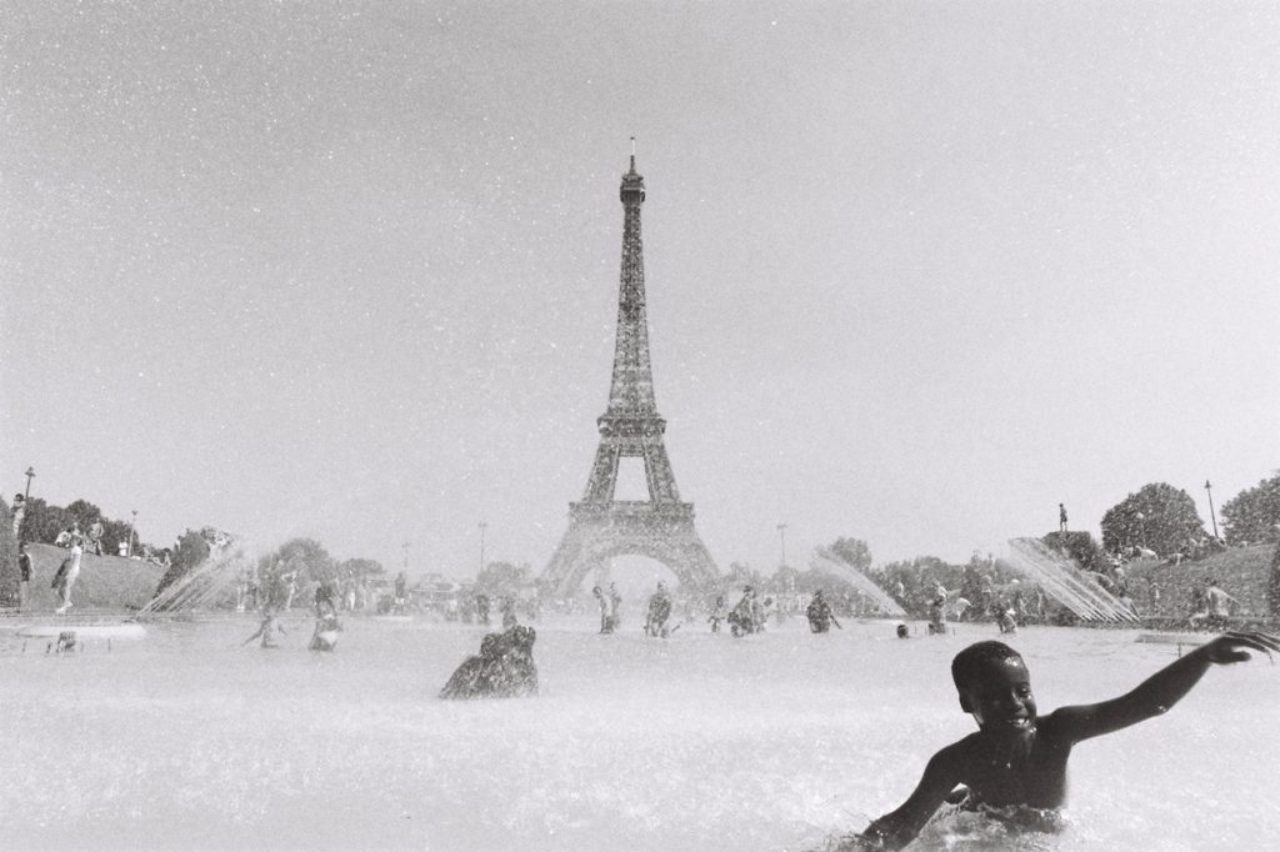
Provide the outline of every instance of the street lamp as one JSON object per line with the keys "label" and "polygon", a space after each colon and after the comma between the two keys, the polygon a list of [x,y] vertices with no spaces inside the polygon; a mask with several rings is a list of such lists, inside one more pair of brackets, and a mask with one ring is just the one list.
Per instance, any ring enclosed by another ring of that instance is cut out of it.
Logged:
{"label": "street lamp", "polygon": [[132,557],[134,550],[134,533],[136,525],[136,519],[139,511],[135,509],[131,511],[132,517],[129,534],[129,538],[127,556]]}
{"label": "street lamp", "polygon": [[785,568],[786,564],[785,551],[785,530],[788,526],[785,522],[778,524],[777,528],[780,534],[781,561],[780,565]]}
{"label": "street lamp", "polygon": [[1208,500],[1211,512],[1211,518],[1213,526],[1214,536],[1215,540],[1218,539],[1218,530],[1216,522],[1216,514],[1213,503],[1211,490],[1212,486],[1210,481],[1207,479],[1204,487],[1208,496]]}
{"label": "street lamp", "polygon": [[488,524],[484,521],[480,521],[478,525],[480,532],[480,571],[483,572],[485,565],[485,536]]}
{"label": "street lamp", "polygon": [[33,466],[29,466],[25,472],[26,480],[26,489],[24,495],[24,501],[29,500],[31,481],[36,475]]}
{"label": "street lamp", "polygon": [[1143,512],[1140,511],[1135,513],[1140,525],[1140,533],[1142,545],[1146,549],[1145,524],[1145,516]]}

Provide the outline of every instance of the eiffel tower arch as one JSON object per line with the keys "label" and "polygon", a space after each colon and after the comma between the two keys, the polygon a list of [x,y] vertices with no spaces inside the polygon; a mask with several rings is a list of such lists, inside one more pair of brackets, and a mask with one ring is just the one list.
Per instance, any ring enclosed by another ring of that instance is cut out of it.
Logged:
{"label": "eiffel tower arch", "polygon": [[[623,177],[619,195],[625,211],[616,341],[610,393],[606,412],[596,420],[600,439],[582,501],[570,504],[570,523],[543,576],[561,598],[574,594],[588,574],[604,571],[614,557],[634,555],[648,557],[670,568],[682,584],[701,589],[718,578],[716,566],[695,528],[693,503],[681,502],[663,439],[666,422],[658,413],[654,394],[648,335],[640,214],[645,195],[643,178],[636,172],[633,152],[629,170]],[[615,500],[619,466],[623,458],[642,459],[649,500]]]}

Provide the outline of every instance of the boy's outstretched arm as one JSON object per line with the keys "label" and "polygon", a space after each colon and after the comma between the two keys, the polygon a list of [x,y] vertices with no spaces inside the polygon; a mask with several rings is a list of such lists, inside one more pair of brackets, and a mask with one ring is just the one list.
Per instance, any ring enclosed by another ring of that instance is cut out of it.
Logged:
{"label": "boy's outstretched arm", "polygon": [[1166,712],[1192,689],[1211,665],[1236,663],[1250,659],[1250,651],[1259,651],[1269,655],[1273,651],[1280,651],[1280,637],[1258,632],[1228,632],[1199,647],[1157,672],[1127,694],[1098,704],[1064,707],[1052,714],[1057,719],[1071,723],[1073,739],[1077,741],[1112,732]]}
{"label": "boy's outstretched arm", "polygon": [[961,756],[965,740],[941,750],[930,759],[919,783],[907,800],[897,809],[874,820],[857,838],[859,848],[871,850],[896,850],[912,841],[960,781]]}

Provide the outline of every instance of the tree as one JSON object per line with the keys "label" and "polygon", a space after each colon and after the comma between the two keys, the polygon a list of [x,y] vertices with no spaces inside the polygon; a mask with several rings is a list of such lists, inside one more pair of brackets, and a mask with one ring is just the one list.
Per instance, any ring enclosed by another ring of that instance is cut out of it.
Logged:
{"label": "tree", "polygon": [[318,582],[325,582],[335,578],[337,574],[335,562],[323,545],[313,539],[301,537],[288,540],[275,551],[259,560],[259,567],[264,576],[297,571],[301,577]]}
{"label": "tree", "polygon": [[186,575],[208,558],[210,551],[209,543],[200,532],[188,529],[177,541],[169,567],[159,582],[154,596],[158,596],[168,587]]}
{"label": "tree", "polygon": [[17,562],[18,551],[17,540],[13,533],[13,524],[12,511],[8,503],[0,498],[0,606],[13,607],[19,604],[20,579]]}
{"label": "tree", "polygon": [[1270,614],[1273,618],[1280,617],[1280,544],[1277,544],[1271,563],[1268,587],[1268,599]]}
{"label": "tree", "polygon": [[1110,568],[1105,553],[1087,531],[1072,531],[1068,532],[1050,532],[1040,540],[1050,547],[1064,553],[1071,558],[1084,570],[1097,573],[1108,573]]}
{"label": "tree", "polygon": [[901,561],[890,563],[872,572],[872,577],[882,589],[901,604],[908,612],[917,617],[926,617],[928,613],[928,602],[936,585],[941,585],[950,590],[958,590],[963,582],[964,568],[950,565],[937,557],[923,556],[909,561]]}
{"label": "tree", "polygon": [[81,530],[86,533],[93,524],[104,519],[102,513],[98,506],[81,499],[77,499],[67,506],[65,510],[79,525]]}
{"label": "tree", "polygon": [[727,575],[723,577],[718,585],[720,589],[729,593],[739,592],[746,586],[750,586],[756,589],[762,588],[762,577],[759,572],[751,568],[748,564],[734,561],[730,565]]}
{"label": "tree", "polygon": [[1120,552],[1132,546],[1147,547],[1161,554],[1177,553],[1194,540],[1206,537],[1205,530],[1192,498],[1183,490],[1164,483],[1150,483],[1106,512],[1102,520],[1103,547],[1110,552]]}
{"label": "tree", "polygon": [[1224,522],[1226,542],[1233,545],[1245,542],[1272,542],[1280,540],[1280,473],[1271,478],[1260,481],[1256,487],[1244,490],[1222,505],[1221,512]]}
{"label": "tree", "polygon": [[526,564],[518,566],[504,562],[489,562],[478,574],[475,581],[476,590],[485,593],[491,598],[508,596],[515,597],[521,590],[533,585],[532,568]]}
{"label": "tree", "polygon": [[66,509],[46,503],[42,498],[34,497],[26,501],[26,509],[22,525],[21,534],[24,541],[44,543],[53,543],[62,530],[69,528],[74,518]]}
{"label": "tree", "polygon": [[382,564],[375,560],[364,558],[350,558],[336,565],[338,574],[344,578],[357,579],[385,574],[385,570]]}
{"label": "tree", "polygon": [[829,547],[830,551],[856,570],[865,572],[872,565],[872,554],[866,542],[861,539],[840,537]]}

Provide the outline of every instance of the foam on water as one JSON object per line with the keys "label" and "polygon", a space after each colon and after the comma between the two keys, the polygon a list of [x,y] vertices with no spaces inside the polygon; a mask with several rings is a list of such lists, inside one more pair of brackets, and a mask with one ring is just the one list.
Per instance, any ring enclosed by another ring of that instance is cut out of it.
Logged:
{"label": "foam on water", "polygon": [[[959,710],[947,670],[951,656],[968,642],[996,635],[991,625],[956,625],[956,635],[898,640],[889,622],[852,623],[839,633],[814,636],[800,619],[744,639],[684,629],[669,640],[645,639],[637,627],[615,636],[596,636],[593,619],[541,625],[535,652],[543,691],[537,699],[448,702],[433,697],[457,664],[479,647],[481,628],[351,619],[335,654],[308,653],[311,619],[291,616],[284,648],[270,651],[238,644],[257,627],[253,617],[205,623],[150,625],[146,640],[59,657],[21,652],[18,637],[0,634],[0,718],[6,719],[6,783],[0,790],[7,846],[28,849],[129,848],[487,849],[694,849],[815,850],[902,803],[934,750],[972,731],[972,721]],[[1254,663],[1216,670],[1171,714],[1081,746],[1073,757],[1071,821],[1065,833],[1008,842],[1048,844],[1017,848],[1263,848],[1280,829],[1269,795],[1280,748],[1271,732],[1280,714],[1280,669]],[[1119,695],[1177,656],[1174,647],[1133,642],[1137,631],[1024,628],[1013,642],[1027,657],[1042,710]],[[949,816],[929,827],[921,848],[981,848],[983,827]]]}

